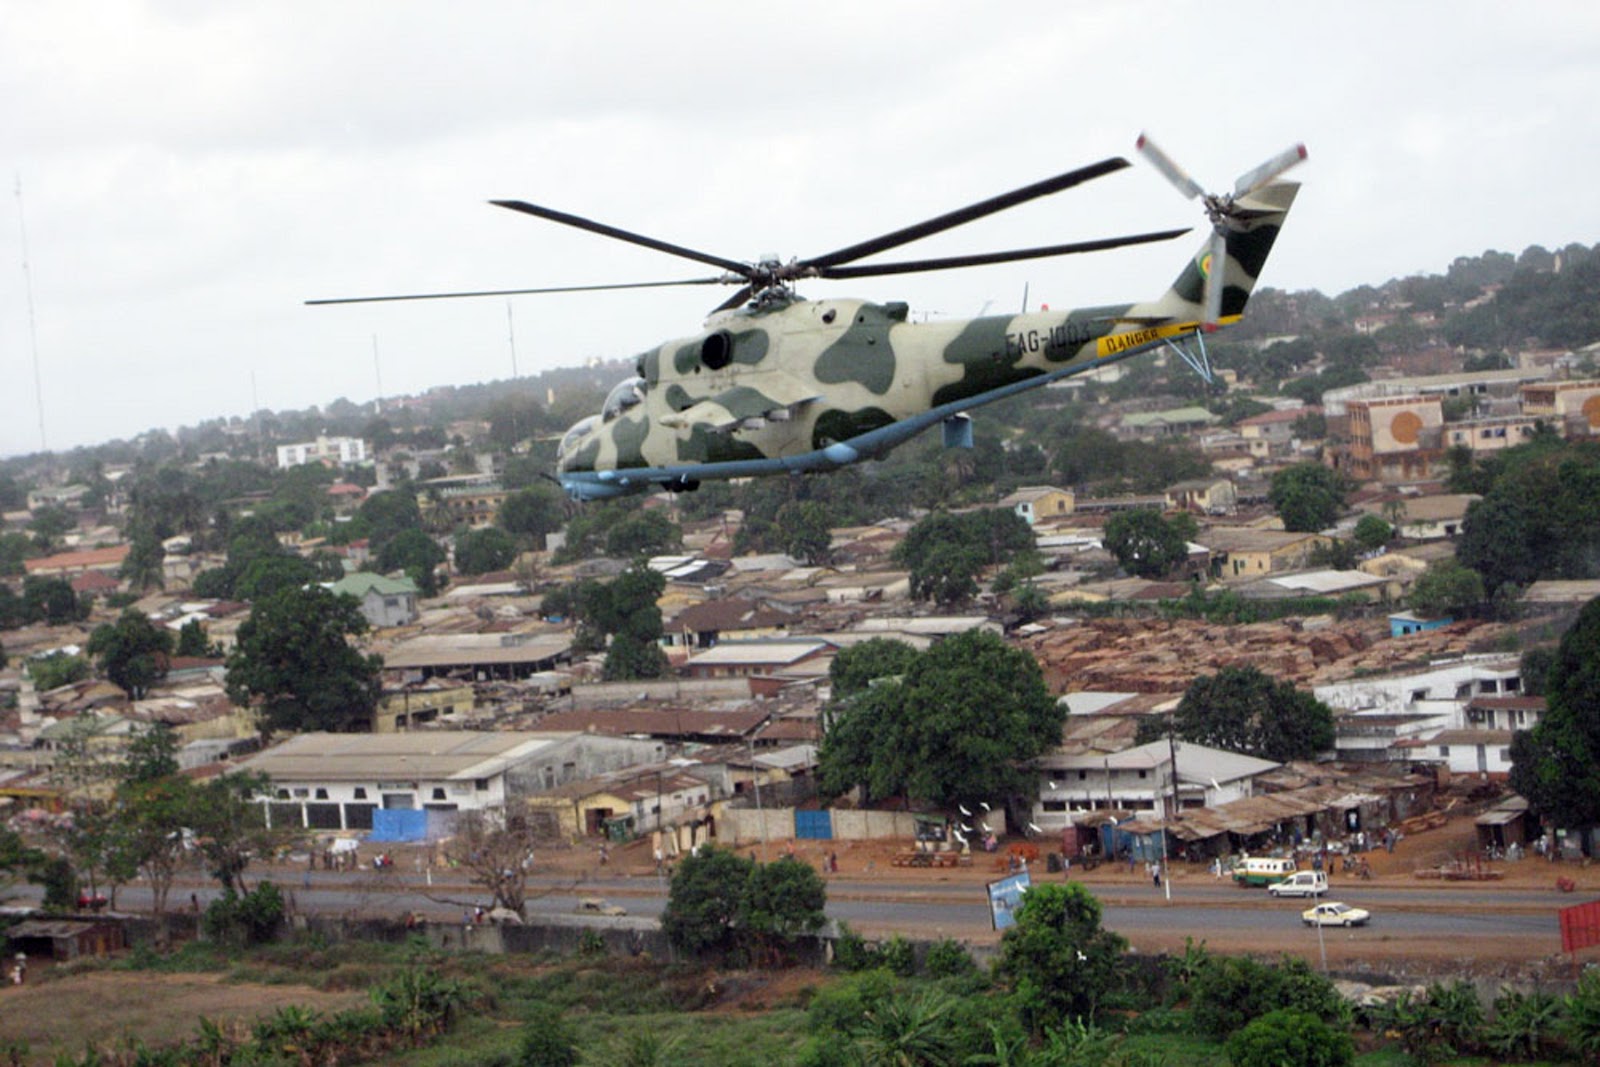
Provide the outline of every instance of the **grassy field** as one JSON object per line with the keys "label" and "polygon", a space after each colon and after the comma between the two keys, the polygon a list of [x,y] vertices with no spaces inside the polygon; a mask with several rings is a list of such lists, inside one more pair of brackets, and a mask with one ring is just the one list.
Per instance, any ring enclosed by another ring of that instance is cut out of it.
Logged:
{"label": "grassy field", "polygon": [[[852,976],[807,969],[744,973],[655,963],[646,959],[542,958],[442,954],[418,944],[402,947],[352,944],[332,947],[303,942],[242,952],[221,952],[193,944],[167,957],[139,951],[117,962],[61,968],[23,990],[0,993],[0,1042],[27,1040],[26,1064],[56,1064],[58,1052],[81,1057],[87,1044],[128,1049],[130,1037],[154,1048],[194,1038],[201,1017],[244,1026],[294,1003],[324,1016],[362,1004],[369,989],[420,968],[470,989],[474,998],[449,1031],[421,1048],[387,1050],[377,1062],[406,1067],[521,1067],[518,1051],[530,1021],[544,1009],[558,1012],[587,1065],[727,1065],[731,1067],[826,1067],[834,1063],[1017,1062],[1003,1059],[976,1060],[970,1036],[1009,1014],[999,991],[981,973],[946,979],[899,978],[883,972]],[[1083,1067],[1207,1067],[1230,1062],[1221,1044],[1196,1034],[1182,1005],[1116,1012],[1101,1037],[1101,1052],[1084,1048],[1082,1058],[1026,1062]],[[873,1011],[885,1019],[904,1008],[909,1023],[892,1039],[914,1057],[918,1010],[964,1029],[969,1043],[957,1061],[896,1057],[882,1031],[845,1022],[869,989],[879,998]],[[1414,1062],[1395,1045],[1358,1033],[1359,1066],[1396,1067]],[[1493,1060],[1468,1058],[1437,1062],[1485,1065]],[[846,1045],[870,1056],[846,1059]]]}

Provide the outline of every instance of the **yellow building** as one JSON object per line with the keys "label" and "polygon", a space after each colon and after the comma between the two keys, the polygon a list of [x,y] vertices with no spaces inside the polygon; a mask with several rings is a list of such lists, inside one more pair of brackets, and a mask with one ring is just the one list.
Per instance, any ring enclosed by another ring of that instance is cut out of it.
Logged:
{"label": "yellow building", "polygon": [[472,685],[431,679],[417,684],[386,688],[373,713],[372,732],[377,733],[394,733],[434,721],[453,712],[470,712],[476,706]]}
{"label": "yellow building", "polygon": [[1332,542],[1330,538],[1315,533],[1299,533],[1243,527],[1218,526],[1202,532],[1197,539],[1212,553],[1211,570],[1213,577],[1228,580],[1260,577],[1305,567],[1313,551],[1319,546],[1326,546]]}
{"label": "yellow building", "polygon": [[1012,510],[1030,525],[1072,515],[1075,510],[1075,495],[1073,491],[1060,489],[1050,486],[1024,486],[999,501],[1000,507]]}
{"label": "yellow building", "polygon": [[1590,435],[1600,432],[1600,381],[1594,380],[1543,382],[1521,386],[1520,393],[1523,416],[1545,419],[1552,422],[1567,435]]}

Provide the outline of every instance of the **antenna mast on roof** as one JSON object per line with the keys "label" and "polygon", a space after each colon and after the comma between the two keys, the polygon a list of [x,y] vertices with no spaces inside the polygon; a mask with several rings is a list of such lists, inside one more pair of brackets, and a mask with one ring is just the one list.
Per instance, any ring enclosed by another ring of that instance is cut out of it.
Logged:
{"label": "antenna mast on roof", "polygon": [[48,451],[42,395],[42,379],[40,369],[33,291],[24,213],[21,178],[19,173],[15,178],[15,192],[18,214],[22,273],[24,277],[30,339],[35,386],[35,394],[41,451]]}

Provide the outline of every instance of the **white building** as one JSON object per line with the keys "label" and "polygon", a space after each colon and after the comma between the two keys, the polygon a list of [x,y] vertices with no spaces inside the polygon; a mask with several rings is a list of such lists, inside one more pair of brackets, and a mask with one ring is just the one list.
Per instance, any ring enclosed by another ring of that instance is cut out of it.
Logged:
{"label": "white building", "polygon": [[[1444,730],[1483,730],[1487,719],[1469,717],[1468,706],[1477,699],[1515,697],[1521,695],[1520,660],[1517,656],[1482,655],[1465,657],[1413,673],[1367,678],[1314,687],[1313,695],[1335,711],[1336,753],[1340,759],[1375,761],[1430,759],[1424,743]],[[1524,708],[1521,720],[1505,719],[1499,724],[1509,729],[1531,727],[1538,719]]]}
{"label": "white building", "polygon": [[1169,808],[1174,792],[1174,755],[1176,759],[1176,791],[1181,808],[1212,807],[1254,795],[1254,778],[1281,767],[1278,763],[1182,741],[1159,740],[1118,752],[1069,754],[1057,750],[1040,757],[1036,764],[1039,792],[1033,808],[1033,822],[1047,832],[1063,830],[1079,816],[1098,810],[1163,812]]}
{"label": "white building", "polygon": [[323,463],[329,465],[348,466],[365,462],[369,457],[366,443],[362,439],[341,437],[332,438],[319,436],[316,441],[277,446],[277,465],[281,470],[311,463]]}
{"label": "white building", "polygon": [[568,732],[497,732],[429,730],[394,733],[301,734],[242,763],[241,771],[265,774],[271,783],[266,805],[272,825],[335,831],[373,829],[373,812],[381,808],[451,813],[503,808],[509,798],[525,796],[608,771],[613,771],[664,756],[662,743]]}

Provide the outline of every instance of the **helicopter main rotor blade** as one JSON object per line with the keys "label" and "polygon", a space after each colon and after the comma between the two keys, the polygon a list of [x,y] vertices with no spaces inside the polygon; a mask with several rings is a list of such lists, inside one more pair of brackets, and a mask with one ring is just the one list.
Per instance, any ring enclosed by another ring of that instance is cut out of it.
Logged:
{"label": "helicopter main rotor blade", "polygon": [[742,277],[748,277],[751,271],[750,265],[659,240],[577,216],[517,200],[491,200],[494,205],[670,254],[676,256],[720,267]]}
{"label": "helicopter main rotor blade", "polygon": [[518,295],[583,292],[722,284],[730,284],[738,281],[738,277],[717,276],[706,278],[681,280],[512,289],[477,291],[465,291],[396,295],[311,299],[305,301],[305,305],[327,305],[507,296]]}
{"label": "helicopter main rotor blade", "polygon": [[1054,193],[1127,167],[1130,163],[1122,157],[1112,157],[1094,164],[1061,174],[881,236],[819,256],[805,259],[798,266],[803,269],[814,267],[830,267],[850,262],[936,234],[1040,197]]}
{"label": "helicopter main rotor blade", "polygon": [[1168,240],[1190,232],[1188,228],[1011,251],[961,255],[892,263],[847,265],[819,268],[814,276],[827,279],[846,279],[932,271],[1019,261],[1104,250],[1120,247]]}
{"label": "helicopter main rotor blade", "polygon": [[753,295],[754,287],[748,284],[743,286],[731,296],[712,309],[711,314],[736,308],[740,306]]}

